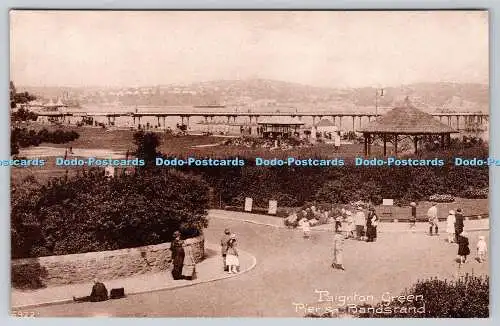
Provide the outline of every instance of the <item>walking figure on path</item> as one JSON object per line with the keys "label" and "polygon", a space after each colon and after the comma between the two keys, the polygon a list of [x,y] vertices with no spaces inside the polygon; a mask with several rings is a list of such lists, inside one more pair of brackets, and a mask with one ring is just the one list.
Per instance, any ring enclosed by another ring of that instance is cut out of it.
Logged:
{"label": "walking figure on path", "polygon": [[410,229],[416,230],[416,216],[417,212],[416,205],[415,201],[410,203],[411,209],[410,227]]}
{"label": "walking figure on path", "polygon": [[302,225],[303,235],[304,238],[309,239],[311,234],[310,223],[309,221],[304,221]]}
{"label": "walking figure on path", "polygon": [[467,263],[467,257],[470,253],[469,242],[468,236],[466,232],[462,232],[459,237],[458,245],[459,245],[458,249],[458,253],[459,265]]}
{"label": "walking figure on path", "polygon": [[345,270],[343,264],[343,255],[344,243],[345,239],[343,235],[342,234],[342,229],[343,228],[340,227],[336,228],[336,232],[334,238],[334,257],[332,265],[333,268],[338,269]]}
{"label": "walking figure on path", "polygon": [[429,209],[427,213],[427,215],[429,223],[429,235],[432,236],[433,234],[433,227],[437,236],[438,234],[438,222],[437,205],[436,203],[432,203],[432,205]]}
{"label": "walking figure on path", "polygon": [[173,233],[174,240],[173,238],[170,249],[172,253],[172,257],[173,265],[172,275],[174,280],[178,280],[182,279],[182,272],[184,261],[185,254],[183,246],[183,242],[181,239],[181,234],[178,230]]}
{"label": "walking figure on path", "polygon": [[193,246],[193,239],[188,239],[184,240],[184,247],[185,255],[183,263],[182,273],[182,277],[187,280],[194,280],[196,277],[196,264],[192,244]]}
{"label": "walking figure on path", "polygon": [[455,213],[452,209],[451,211],[450,209],[449,214],[447,217],[447,227],[446,231],[448,235],[448,242],[451,243],[455,242],[455,240],[458,244],[458,237],[455,237],[455,233],[456,219]]}
{"label": "walking figure on path", "polygon": [[227,254],[226,259],[226,263],[228,267],[228,272],[231,273],[238,273],[239,261],[239,256],[238,252],[236,248],[236,235],[232,234],[228,242]]}
{"label": "walking figure on path", "polygon": [[455,222],[454,226],[455,232],[455,239],[458,243],[458,238],[461,233],[463,232],[464,226],[464,216],[462,211],[459,207],[456,211],[455,216]]}
{"label": "walking figure on path", "polygon": [[376,241],[377,237],[378,216],[377,215],[374,207],[370,205],[368,215],[366,223],[367,242],[372,242]]}
{"label": "walking figure on path", "polygon": [[487,244],[484,236],[479,236],[479,240],[476,247],[477,247],[477,261],[480,263],[484,262],[486,260],[487,248]]}
{"label": "walking figure on path", "polygon": [[356,210],[357,210],[355,217],[356,238],[358,240],[363,240],[365,235],[364,225],[365,225],[366,218],[361,206],[357,206]]}
{"label": "walking figure on path", "polygon": [[230,237],[231,233],[229,229],[227,227],[224,232],[224,234],[221,239],[221,253],[223,260],[223,265],[224,271],[228,271],[228,268],[226,262],[226,258],[228,246],[228,244]]}

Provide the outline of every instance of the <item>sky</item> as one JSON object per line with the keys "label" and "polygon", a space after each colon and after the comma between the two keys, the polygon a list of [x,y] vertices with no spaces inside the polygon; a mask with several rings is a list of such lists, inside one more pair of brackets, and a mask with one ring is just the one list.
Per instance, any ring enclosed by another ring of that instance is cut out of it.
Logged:
{"label": "sky", "polygon": [[229,80],[255,78],[272,79],[315,86],[339,88],[362,87],[384,87],[423,82],[489,83],[489,50],[488,13],[484,11],[370,11],[238,12],[196,11],[164,12],[144,11],[10,11],[10,44],[11,80],[21,86],[88,86],[127,87],[163,85],[218,80]]}

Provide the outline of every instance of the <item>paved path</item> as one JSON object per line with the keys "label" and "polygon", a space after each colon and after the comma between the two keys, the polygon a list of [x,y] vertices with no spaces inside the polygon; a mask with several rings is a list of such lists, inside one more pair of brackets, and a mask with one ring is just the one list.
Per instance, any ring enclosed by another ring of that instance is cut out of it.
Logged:
{"label": "paved path", "polygon": [[[220,249],[217,245],[205,243],[205,250],[206,258],[197,265],[197,279],[192,281],[184,280],[174,280],[169,272],[143,274],[121,279],[109,280],[103,281],[108,289],[124,287],[127,295],[143,293],[169,289],[179,288],[241,275],[255,267],[256,263],[255,257],[245,251],[240,250],[240,274],[229,274],[222,271],[222,261],[219,255]],[[83,283],[53,287],[32,291],[11,290],[11,304],[14,309],[26,309],[41,306],[73,302],[72,296],[80,297],[89,295],[94,283]]]}
{"label": "paved path", "polygon": [[[97,303],[66,304],[32,309],[39,316],[87,316],[170,317],[301,317],[306,313],[298,308],[296,304],[308,304],[317,302],[318,296],[315,290],[327,290],[333,295],[373,295],[378,301],[385,292],[395,296],[419,279],[431,277],[454,278],[457,272],[454,261],[457,251],[457,245],[445,243],[445,235],[438,237],[430,237],[422,233],[403,232],[381,233],[377,242],[371,243],[350,240],[345,243],[344,262],[347,271],[333,270],[331,266],[332,232],[314,232],[309,240],[304,239],[298,231],[238,221],[241,216],[232,212],[209,211],[209,227],[205,232],[206,242],[217,243],[226,226],[239,235],[239,247],[257,256],[258,264],[251,271],[233,278],[187,287],[130,296],[123,299]],[[471,261],[462,271],[480,275],[489,273],[489,262],[481,264]],[[471,251],[479,235],[488,236],[489,231],[477,231],[470,234]],[[268,217],[260,217],[267,221]]]}

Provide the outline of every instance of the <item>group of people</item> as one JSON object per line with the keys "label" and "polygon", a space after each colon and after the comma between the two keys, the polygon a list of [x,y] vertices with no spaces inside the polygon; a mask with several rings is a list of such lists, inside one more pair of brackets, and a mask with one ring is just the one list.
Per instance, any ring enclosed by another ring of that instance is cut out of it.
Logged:
{"label": "group of people", "polygon": [[[335,269],[345,270],[343,263],[343,252],[345,239],[356,239],[361,241],[372,242],[376,241],[377,235],[377,228],[379,220],[374,207],[370,205],[368,209],[368,214],[366,217],[362,205],[355,205],[355,214],[348,210],[342,209],[342,214],[335,219],[335,233],[333,247],[333,255],[334,253],[333,261],[331,266]],[[342,221],[346,222],[346,231],[344,234],[344,229],[342,225]]]}
{"label": "group of people", "polygon": [[171,243],[170,249],[172,253],[172,261],[173,265],[172,274],[174,280],[180,280],[182,279],[191,280],[195,279],[196,275],[196,263],[192,246],[194,240],[190,239],[182,240],[181,238],[181,234],[178,230],[173,233],[173,239]]}
{"label": "group of people", "polygon": [[379,218],[374,207],[371,204],[368,208],[368,214],[366,215],[362,206],[358,204],[355,207],[355,212],[353,213],[349,210],[342,209],[342,215],[341,215],[335,219],[335,230],[341,229],[343,220],[346,224],[346,231],[345,238],[355,239],[368,242],[374,242],[377,238],[377,227],[379,222]]}
{"label": "group of people", "polygon": [[[467,257],[471,254],[468,235],[464,230],[464,222],[465,218],[461,208],[457,208],[456,210],[450,210],[446,219],[446,232],[448,236],[447,240],[450,243],[454,243],[458,244],[457,262],[461,265],[467,262]],[[437,203],[433,202],[427,212],[427,216],[429,224],[429,236],[439,235]],[[480,236],[476,246],[477,254],[476,260],[479,262],[485,261],[487,252],[487,245],[484,236]],[[414,228],[416,220],[416,203],[413,202],[410,204],[412,212],[411,211],[410,227]]]}
{"label": "group of people", "polygon": [[[447,223],[448,243],[458,243],[458,255],[457,260],[460,265],[467,262],[467,256],[469,256],[471,252],[469,246],[469,241],[468,234],[464,230],[464,216],[461,209],[459,208],[455,211],[450,209],[447,219]],[[476,245],[476,260],[481,263],[485,261],[487,252],[487,245],[484,236],[480,236],[478,241]]]}

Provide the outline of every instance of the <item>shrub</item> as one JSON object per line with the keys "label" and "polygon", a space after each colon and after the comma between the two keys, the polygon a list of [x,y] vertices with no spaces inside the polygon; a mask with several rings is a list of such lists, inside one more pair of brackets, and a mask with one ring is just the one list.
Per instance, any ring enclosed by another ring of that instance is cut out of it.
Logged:
{"label": "shrub", "polygon": [[[387,306],[393,308],[405,306],[418,308],[424,305],[425,309],[425,313],[401,313],[395,312],[383,315],[370,313],[358,315],[362,318],[375,317],[406,318],[410,317],[425,318],[489,318],[489,276],[481,277],[467,274],[457,280],[441,280],[436,278],[419,281],[410,289],[403,293],[404,296],[412,295],[416,296],[418,295],[423,296],[423,301],[409,302],[402,303],[398,301],[394,301]],[[377,306],[384,306],[382,303]]]}
{"label": "shrub", "polygon": [[47,270],[41,266],[38,262],[24,264],[21,269],[18,265],[17,267],[11,266],[11,282],[13,287],[23,289],[37,289],[45,287],[43,282],[43,278],[47,276]]}
{"label": "shrub", "polygon": [[[401,295],[407,298],[412,295],[413,300],[402,301],[381,302],[375,305],[364,304],[349,309],[350,317],[367,318],[489,318],[489,276],[480,277],[468,274],[456,280],[452,280],[433,278],[417,282],[414,286],[404,291]],[[309,314],[304,317],[312,318],[328,318],[337,317],[336,311],[320,314]]]}
{"label": "shrub", "polygon": [[18,154],[19,147],[39,146],[43,142],[59,144],[66,143],[73,141],[79,138],[79,134],[74,131],[66,131],[58,129],[53,132],[49,132],[47,129],[43,129],[37,132],[34,130],[28,130],[25,128],[12,128],[11,131],[11,154],[13,155]]}
{"label": "shrub", "polygon": [[175,171],[161,170],[145,171],[131,175],[122,175],[115,178],[106,178],[102,170],[90,170],[71,178],[64,177],[51,180],[47,186],[32,184],[30,188],[24,187],[14,187],[11,194],[12,218],[11,228],[12,240],[12,257],[35,257],[39,255],[55,255],[79,253],[92,251],[111,250],[157,244],[170,241],[172,233],[179,228],[185,236],[197,236],[207,224],[208,187],[200,178]]}

